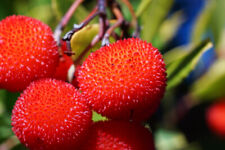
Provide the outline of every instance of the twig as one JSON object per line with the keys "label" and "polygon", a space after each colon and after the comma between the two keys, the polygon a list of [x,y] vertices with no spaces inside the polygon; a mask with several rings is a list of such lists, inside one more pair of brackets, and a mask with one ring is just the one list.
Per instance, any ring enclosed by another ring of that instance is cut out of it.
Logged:
{"label": "twig", "polygon": [[71,6],[67,12],[63,17],[60,22],[57,26],[54,32],[54,37],[57,43],[57,45],[60,45],[60,38],[63,30],[67,24],[69,20],[70,20],[72,15],[78,7],[83,1],[84,0],[75,0],[73,4]]}
{"label": "twig", "polygon": [[132,18],[132,25],[133,25],[135,30],[133,34],[134,37],[139,37],[140,35],[140,27],[138,23],[136,15],[132,6],[129,0],[122,0],[123,2],[128,8],[131,14]]}
{"label": "twig", "polygon": [[80,55],[80,57],[76,60],[75,64],[79,62],[88,51],[91,48],[102,39],[105,33],[105,32],[108,27],[108,23],[106,17],[106,4],[105,0],[98,0],[98,7],[99,21],[100,26],[99,27],[99,31],[98,35],[95,36],[92,41],[85,49]]}
{"label": "twig", "polygon": [[100,26],[99,27],[99,31],[98,35],[95,36],[91,43],[92,46],[93,44],[93,46],[102,39],[105,33],[105,32],[109,25],[108,24],[106,17],[106,4],[105,0],[98,0],[98,4],[99,18],[99,22]]}
{"label": "twig", "polygon": [[124,18],[119,8],[117,3],[114,2],[112,5],[112,11],[116,17],[117,19],[116,23],[112,25],[112,26],[108,28],[102,40],[102,46],[108,45],[109,43],[109,38],[111,34],[112,34],[115,29],[116,28],[120,26],[121,26],[124,21]]}
{"label": "twig", "polygon": [[20,143],[17,137],[15,135],[10,137],[5,141],[5,142],[0,144],[0,150],[7,150],[12,149],[17,145]]}
{"label": "twig", "polygon": [[85,21],[83,21],[79,24],[74,24],[74,26],[72,30],[66,33],[66,34],[63,38],[64,41],[70,41],[72,37],[72,35],[76,32],[80,30],[84,27],[98,15],[99,15],[99,12],[95,10],[98,10],[95,8],[88,17],[83,20]]}
{"label": "twig", "polygon": [[[119,27],[120,26],[122,30],[123,34],[128,35],[127,28],[130,25],[125,22],[118,3],[114,0],[98,0],[98,4],[96,8],[90,13],[86,19],[79,24],[75,24],[73,29],[71,31],[67,32],[65,36],[64,35],[63,40],[67,42],[67,47],[71,52],[71,46],[70,42],[73,35],[75,33],[80,30],[84,27],[92,20],[97,16],[99,16],[99,30],[98,35],[95,36],[92,41],[88,46],[82,53],[80,56],[81,59],[83,55],[87,53],[89,49],[95,45],[95,44],[101,40],[102,40],[102,46],[110,44],[109,43],[109,38],[111,35],[117,39],[118,39],[118,35],[114,32],[115,28]],[[117,20],[116,23],[109,27],[109,22],[107,19],[106,12],[106,8],[107,2],[110,7],[113,14]],[[128,1],[128,5],[132,10],[130,11],[133,11],[133,9],[131,5],[130,6]],[[79,62],[81,60],[79,59],[75,62]],[[134,14],[131,14],[135,16],[134,12],[131,12]],[[134,17],[135,19],[133,20],[136,20],[136,17]],[[71,54],[73,53],[68,53]]]}

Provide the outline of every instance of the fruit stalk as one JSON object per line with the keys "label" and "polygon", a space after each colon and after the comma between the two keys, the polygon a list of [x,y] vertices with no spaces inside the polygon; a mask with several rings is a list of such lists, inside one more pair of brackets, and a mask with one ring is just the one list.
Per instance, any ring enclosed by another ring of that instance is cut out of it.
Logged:
{"label": "fruit stalk", "polygon": [[137,17],[133,8],[129,0],[122,0],[123,2],[128,8],[130,12],[132,17],[132,21],[131,22],[132,26],[134,26],[135,30],[133,34],[133,37],[137,37],[137,39],[140,35],[140,27],[137,20]]}
{"label": "fruit stalk", "polygon": [[100,23],[99,31],[98,35],[95,36],[91,43],[92,47],[93,46],[102,39],[104,35],[107,28],[108,28],[108,24],[109,24],[107,20],[106,11],[106,4],[105,0],[98,0],[98,11],[100,12],[99,17],[99,25]]}
{"label": "fruit stalk", "polygon": [[71,19],[72,15],[83,1],[84,0],[75,0],[73,4],[71,6],[67,12],[63,17],[60,22],[57,26],[54,32],[54,37],[57,43],[57,45],[60,45],[60,37],[64,28],[67,24],[70,19]]}
{"label": "fruit stalk", "polygon": [[113,14],[116,16],[117,20],[115,24],[108,28],[102,40],[102,46],[109,45],[109,38],[112,33],[115,29],[116,28],[122,25],[124,21],[124,18],[119,8],[118,2],[117,4],[114,0],[112,4],[112,6],[111,4]]}
{"label": "fruit stalk", "polygon": [[73,34],[80,30],[84,27],[92,20],[98,15],[99,15],[99,14],[98,10],[97,13],[95,8],[88,16],[88,17],[83,20],[85,21],[83,21],[79,24],[74,24],[74,25],[73,29],[66,33],[66,34],[63,38],[64,41],[70,41],[71,39]]}

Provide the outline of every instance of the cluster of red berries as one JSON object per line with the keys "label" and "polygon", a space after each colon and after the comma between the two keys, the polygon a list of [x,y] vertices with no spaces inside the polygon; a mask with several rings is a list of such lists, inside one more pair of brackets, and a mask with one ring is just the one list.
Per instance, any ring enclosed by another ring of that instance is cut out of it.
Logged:
{"label": "cluster of red berries", "polygon": [[[30,149],[47,150],[70,149],[93,150],[129,149],[132,150],[153,150],[154,146],[151,132],[139,123],[148,119],[156,110],[164,93],[166,85],[166,81],[165,64],[159,51],[150,44],[142,40],[133,38],[120,40],[108,46],[103,47],[91,54],[77,70],[69,56],[59,57],[58,49],[51,30],[48,26],[37,20],[29,17],[21,16],[12,16],[0,21],[0,87],[12,91],[20,91],[24,90],[16,102],[12,114],[12,129],[21,142]],[[104,122],[102,121],[93,123],[92,118],[92,110],[110,119]],[[73,77],[67,75],[67,70],[72,70],[75,75],[77,80],[74,82],[78,87],[64,81],[68,80],[73,83]]]}

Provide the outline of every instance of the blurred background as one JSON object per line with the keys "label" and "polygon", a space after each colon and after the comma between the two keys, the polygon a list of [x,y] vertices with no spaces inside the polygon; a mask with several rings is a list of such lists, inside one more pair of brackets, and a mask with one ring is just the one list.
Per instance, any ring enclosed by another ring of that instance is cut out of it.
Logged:
{"label": "blurred background", "polygon": [[[146,122],[146,126],[150,126],[153,133],[157,150],[225,150],[225,124],[222,125],[223,134],[213,128],[214,127],[210,121],[209,112],[210,108],[219,102],[225,101],[225,0],[130,0],[135,11],[141,30],[140,38],[152,43],[154,47],[158,48],[164,56],[165,61],[167,66],[168,82],[167,90],[159,108],[157,112]],[[53,31],[65,13],[73,2],[72,0],[1,0],[0,5],[0,21],[9,15],[18,14],[33,17],[42,21],[49,25]],[[6,150],[11,149],[16,150],[25,149],[19,142],[14,135],[11,129],[10,121],[11,111],[16,100],[20,93],[12,93],[5,90],[0,90],[0,150]],[[77,9],[69,23],[66,27],[65,32],[71,30],[74,23],[80,23],[90,12],[96,4],[97,0],[85,0],[81,6]],[[120,0],[118,0],[124,16],[127,21],[131,21],[132,17],[126,5]],[[219,112],[219,117],[215,120],[219,122],[225,117],[224,107],[223,114]],[[90,23],[97,23],[97,18]]]}

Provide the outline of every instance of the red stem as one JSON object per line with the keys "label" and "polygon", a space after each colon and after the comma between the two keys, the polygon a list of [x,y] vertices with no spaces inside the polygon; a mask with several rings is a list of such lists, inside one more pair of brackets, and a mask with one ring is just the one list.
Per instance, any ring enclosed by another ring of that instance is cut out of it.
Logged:
{"label": "red stem", "polygon": [[57,26],[54,32],[54,36],[58,46],[59,44],[60,46],[60,38],[63,30],[66,25],[67,25],[73,14],[78,7],[83,1],[84,0],[75,0],[67,12],[63,17],[60,22]]}
{"label": "red stem", "polygon": [[117,19],[116,23],[114,24],[109,28],[107,30],[102,40],[102,46],[108,45],[109,43],[109,38],[111,34],[112,34],[115,29],[116,28],[122,25],[124,21],[124,18],[119,8],[118,7],[117,3],[113,3],[115,4],[112,4],[112,11],[116,17]]}

